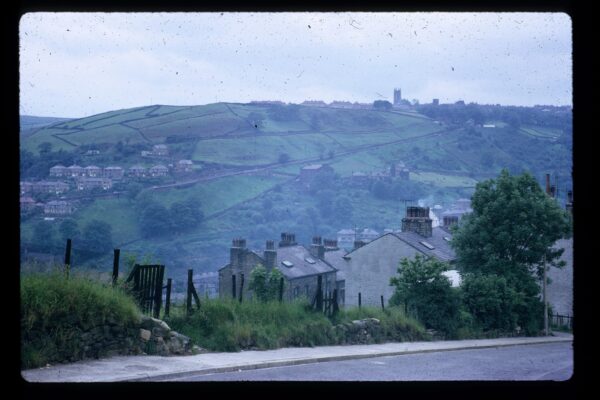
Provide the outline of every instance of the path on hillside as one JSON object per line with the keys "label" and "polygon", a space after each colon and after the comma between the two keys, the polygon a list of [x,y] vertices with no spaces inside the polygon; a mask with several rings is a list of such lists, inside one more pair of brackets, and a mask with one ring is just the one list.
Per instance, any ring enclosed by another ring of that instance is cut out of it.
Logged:
{"label": "path on hillside", "polygon": [[[274,163],[237,170],[219,172],[204,176],[194,179],[176,183],[151,187],[143,190],[159,190],[176,187],[192,185],[196,183],[209,181],[230,176],[245,175],[268,171],[277,168],[313,162],[323,162],[323,160],[318,156],[289,161],[285,163]],[[421,139],[440,135],[446,132],[450,133],[453,131],[447,131],[443,129],[442,130],[408,138],[404,138],[388,142],[373,144],[359,146],[346,150],[335,153],[333,157],[327,160],[339,159],[354,154],[382,147]]]}

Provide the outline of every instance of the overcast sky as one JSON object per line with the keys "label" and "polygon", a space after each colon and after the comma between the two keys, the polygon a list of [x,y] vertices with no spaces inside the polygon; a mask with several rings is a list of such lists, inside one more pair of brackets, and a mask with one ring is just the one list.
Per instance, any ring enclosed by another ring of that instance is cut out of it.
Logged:
{"label": "overcast sky", "polygon": [[216,13],[28,13],[20,20],[20,114],[65,117],[81,117],[112,110],[155,104],[192,105],[220,102],[248,102],[254,100],[278,100],[297,103],[307,100],[371,102],[378,99],[393,101],[393,88],[401,88],[403,98],[426,103],[437,97],[442,103],[460,100],[476,103],[531,106],[537,104],[572,105],[572,25],[568,15],[560,13]]}

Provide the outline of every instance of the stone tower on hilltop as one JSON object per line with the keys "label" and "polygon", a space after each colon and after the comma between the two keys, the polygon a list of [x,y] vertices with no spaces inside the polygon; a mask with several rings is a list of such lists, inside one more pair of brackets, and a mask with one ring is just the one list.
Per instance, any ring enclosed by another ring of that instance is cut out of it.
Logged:
{"label": "stone tower on hilltop", "polygon": [[400,105],[401,103],[402,98],[401,97],[401,89],[397,88],[395,88],[394,91],[394,97],[393,104],[396,105]]}

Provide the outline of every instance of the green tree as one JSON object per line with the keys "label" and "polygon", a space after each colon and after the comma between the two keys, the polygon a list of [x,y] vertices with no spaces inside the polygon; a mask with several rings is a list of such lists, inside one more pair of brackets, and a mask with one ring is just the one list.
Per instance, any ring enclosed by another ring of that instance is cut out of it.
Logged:
{"label": "green tree", "polygon": [[392,105],[389,101],[381,100],[375,100],[373,104],[373,107],[376,109],[388,111],[388,110],[392,109]]}
{"label": "green tree", "polygon": [[81,238],[81,245],[78,249],[83,252],[85,258],[101,256],[109,254],[113,248],[112,227],[108,223],[98,220],[92,220],[84,226]]}
{"label": "green tree", "polygon": [[32,244],[34,248],[38,251],[43,252],[52,252],[56,249],[54,248],[55,238],[55,229],[51,221],[39,221],[34,227],[32,239]]}
{"label": "green tree", "polygon": [[40,154],[43,155],[45,155],[51,152],[52,150],[52,144],[48,142],[43,142],[38,145],[38,149]]}
{"label": "green tree", "polygon": [[390,279],[390,284],[396,288],[390,303],[394,305],[404,305],[406,310],[422,322],[426,327],[442,331],[451,336],[459,326],[460,311],[460,294],[458,290],[452,287],[448,278],[441,273],[448,269],[447,264],[433,258],[430,258],[417,254],[414,259],[403,258],[397,271],[399,275]]}
{"label": "green tree", "polygon": [[272,268],[269,272],[265,267],[259,264],[251,271],[250,278],[249,289],[252,290],[256,299],[263,302],[276,300],[278,297],[280,280],[283,276],[281,272],[276,268]]}
{"label": "green tree", "polygon": [[70,239],[74,239],[80,236],[81,233],[79,229],[78,224],[76,220],[72,218],[65,218],[61,223],[59,227],[59,232],[61,235],[61,240],[65,241],[70,238]]}
{"label": "green tree", "polygon": [[141,211],[140,221],[139,224],[143,236],[148,237],[152,237],[161,236],[171,231],[172,226],[169,211],[163,206],[157,203],[151,202]]}
{"label": "green tree", "polygon": [[333,211],[335,215],[338,219],[348,220],[352,217],[353,213],[353,206],[348,196],[343,195],[336,198],[333,205]]}
{"label": "green tree", "polygon": [[478,183],[471,204],[473,212],[463,217],[451,243],[456,253],[458,265],[464,272],[485,275],[494,275],[505,278],[507,287],[515,293],[511,295],[512,307],[517,316],[517,323],[530,334],[537,332],[543,316],[540,310],[541,302],[539,298],[540,290],[537,280],[542,276],[544,263],[548,266],[561,267],[564,263],[558,261],[563,249],[556,250],[551,247],[559,239],[570,235],[571,223],[569,214],[543,192],[536,180],[528,173],[512,176],[504,169],[497,179],[492,179]]}
{"label": "green tree", "polygon": [[176,202],[171,205],[169,212],[171,223],[176,231],[184,231],[196,227],[203,219],[204,215],[200,207],[200,203],[192,199],[187,199],[180,202]]}

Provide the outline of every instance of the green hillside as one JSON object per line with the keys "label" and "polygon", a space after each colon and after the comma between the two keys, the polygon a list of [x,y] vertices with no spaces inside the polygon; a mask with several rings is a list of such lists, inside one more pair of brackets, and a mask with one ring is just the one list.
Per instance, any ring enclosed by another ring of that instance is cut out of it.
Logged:
{"label": "green hillside", "polygon": [[[514,173],[529,171],[542,183],[545,172],[561,176],[561,188],[570,187],[571,155],[571,132],[543,120],[514,128],[495,117],[488,121],[494,128],[464,123],[441,122],[417,113],[374,110],[356,110],[288,105],[218,103],[201,106],[175,106],[157,105],[118,110],[78,119],[57,122],[28,131],[21,139],[21,179],[48,179],[48,168],[59,163],[100,166],[173,165],[180,159],[193,159],[193,172],[186,175],[173,174],[163,178],[134,179],[127,177],[110,189],[118,193],[102,197],[86,192],[68,192],[65,198],[78,198],[77,209],[70,217],[76,220],[81,233],[94,220],[107,222],[112,230],[112,244],[124,253],[151,256],[153,260],[166,263],[172,277],[183,277],[187,268],[212,272],[226,263],[232,237],[246,237],[251,248],[262,249],[266,239],[277,239],[282,231],[295,231],[300,243],[309,243],[311,235],[334,237],[338,230],[356,226],[377,229],[399,229],[407,200],[427,199],[428,205],[439,204],[448,209],[457,198],[470,197],[477,182],[497,175],[503,167]],[[167,212],[184,201],[192,201],[204,215],[203,220],[185,229],[161,228],[151,236],[145,235],[141,225],[143,210],[149,204],[157,205]],[[389,178],[375,191],[372,180],[367,186],[354,183],[352,173],[386,173],[392,163],[403,162],[410,171],[410,181]],[[298,179],[302,166],[316,163],[330,164],[336,175],[320,183],[318,190],[307,190]],[[21,226],[22,247],[33,250],[44,248],[33,239],[45,214],[22,215]],[[167,144],[170,155],[162,158],[141,157],[141,150],[151,150],[154,144]],[[58,216],[50,222],[55,252],[61,252],[60,224],[64,217]],[[80,262],[109,267],[112,260],[107,256]],[[46,194],[36,201],[46,202],[57,198]],[[89,155],[89,149],[99,149],[98,154]]]}

